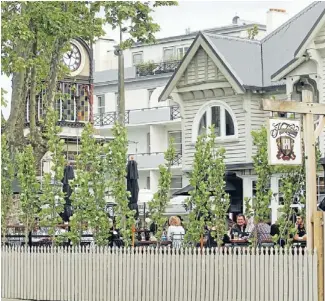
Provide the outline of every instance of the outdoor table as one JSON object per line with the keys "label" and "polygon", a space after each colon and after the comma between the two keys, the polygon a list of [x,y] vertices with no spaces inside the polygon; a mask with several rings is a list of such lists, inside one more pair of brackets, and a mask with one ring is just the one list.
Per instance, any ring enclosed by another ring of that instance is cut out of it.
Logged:
{"label": "outdoor table", "polygon": [[[135,243],[135,247],[148,246],[156,246],[158,242],[156,241],[136,241]],[[170,241],[162,241],[161,243],[160,241],[160,246],[167,246],[172,244],[172,242]]]}
{"label": "outdoor table", "polygon": [[249,241],[245,239],[231,239],[230,242],[231,242],[231,246],[234,247],[245,247],[249,246]]}
{"label": "outdoor table", "polygon": [[293,244],[292,247],[298,248],[302,247],[300,248],[305,248],[307,243],[307,241],[305,240],[293,240]]}

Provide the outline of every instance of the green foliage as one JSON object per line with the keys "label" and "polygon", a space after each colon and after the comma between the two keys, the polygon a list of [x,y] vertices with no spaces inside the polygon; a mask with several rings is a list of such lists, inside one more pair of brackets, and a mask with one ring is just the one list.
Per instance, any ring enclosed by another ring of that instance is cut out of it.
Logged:
{"label": "green foliage", "polygon": [[160,26],[153,21],[152,14],[154,12],[154,8],[161,6],[170,6],[177,5],[177,1],[159,1],[153,2],[131,1],[108,1],[104,2],[105,18],[106,22],[111,25],[113,30],[118,28],[123,32],[129,34],[129,38],[124,41],[120,41],[120,48],[125,49],[130,48],[134,43],[138,42],[150,44],[155,42],[155,33],[160,30]]}
{"label": "green foliage", "polygon": [[170,139],[168,148],[164,155],[166,161],[164,165],[159,165],[159,173],[160,175],[158,185],[158,191],[154,195],[153,200],[149,204],[150,216],[152,220],[157,226],[157,230],[156,237],[159,242],[162,236],[163,226],[166,221],[166,217],[163,216],[167,206],[170,199],[170,187],[172,175],[171,172],[171,167],[176,155],[176,151],[173,143],[173,139]]}
{"label": "green foliage", "polygon": [[[252,132],[253,142],[257,149],[256,154],[253,158],[254,169],[257,175],[256,188],[256,195],[253,200],[248,200],[246,202],[246,215],[249,217],[254,217],[254,223],[265,222],[269,220],[271,212],[268,206],[271,204],[272,194],[270,187],[272,172],[273,172],[272,168],[268,163],[268,156],[267,133],[266,128],[262,127],[260,130]],[[252,205],[248,203],[252,201]]]}
{"label": "green foliage", "polygon": [[33,153],[33,149],[31,145],[24,146],[23,152],[17,154],[17,162],[18,172],[17,176],[21,189],[20,198],[20,202],[22,214],[20,218],[25,227],[25,243],[29,242],[28,241],[28,233],[32,230],[35,223],[35,218],[36,218],[40,208],[39,205],[39,192],[40,186],[36,176],[36,166],[35,159]]}
{"label": "green foliage", "polygon": [[48,150],[51,155],[51,170],[43,175],[42,194],[40,198],[42,207],[39,215],[40,219],[40,225],[48,228],[48,232],[54,242],[61,241],[61,237],[55,238],[56,227],[62,221],[59,214],[64,211],[64,204],[65,202],[64,195],[61,184],[64,174],[65,158],[64,154],[65,150],[65,142],[60,137],[61,127],[57,126],[58,116],[57,112],[50,107],[47,113],[45,135],[47,139]]}
{"label": "green foliage", "polygon": [[9,217],[12,209],[13,203],[13,197],[12,184],[14,177],[14,164],[12,159],[10,155],[10,152],[5,134],[2,134],[1,137],[1,205],[2,235],[6,235],[7,231],[7,226],[9,221]]}
{"label": "green foliage", "polygon": [[124,242],[126,246],[130,246],[131,243],[132,227],[135,223],[134,214],[136,213],[128,208],[129,200],[128,201],[129,193],[127,190],[126,181],[126,168],[127,148],[128,144],[126,128],[120,124],[116,123],[112,129],[114,140],[110,144],[110,153],[111,153],[109,166],[110,172],[110,192],[115,201],[117,205],[115,209],[116,217],[116,226],[120,231],[123,237]]}
{"label": "green foliage", "polygon": [[248,38],[252,40],[256,39],[255,38],[258,34],[258,26],[255,24],[254,26],[248,29],[247,30]]}
{"label": "green foliage", "polygon": [[83,130],[81,138],[81,148],[80,153],[77,158],[77,167],[75,173],[75,178],[72,182],[73,192],[71,197],[74,213],[70,220],[70,224],[71,230],[68,235],[74,245],[80,243],[82,232],[87,229],[92,231],[97,245],[106,245],[108,237],[109,227],[108,217],[105,211],[105,199],[106,181],[105,174],[106,158],[103,154],[103,147],[98,143],[94,137],[94,129],[91,124],[87,124]]}
{"label": "green foliage", "polygon": [[225,172],[225,165],[224,163],[225,153],[224,149],[217,149],[216,144],[214,130],[211,128],[208,135],[202,135],[198,137],[195,148],[196,149],[194,157],[193,168],[190,181],[191,186],[194,188],[190,193],[191,197],[186,200],[186,206],[190,209],[189,220],[185,240],[193,243],[198,242],[204,233],[204,227],[207,225],[216,229],[211,233],[217,240],[220,245],[223,235],[227,232],[226,223],[226,216],[229,206],[229,195],[225,193],[225,182],[224,178]]}

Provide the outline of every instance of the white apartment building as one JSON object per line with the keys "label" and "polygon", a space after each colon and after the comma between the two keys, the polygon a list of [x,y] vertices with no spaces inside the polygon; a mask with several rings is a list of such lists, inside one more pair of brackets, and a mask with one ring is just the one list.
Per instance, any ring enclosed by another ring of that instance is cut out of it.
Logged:
{"label": "white apartment building", "polygon": [[[194,40],[198,32],[187,32],[183,35],[168,37],[160,39],[153,45],[144,45],[138,44],[124,52],[125,76],[126,122],[129,144],[128,153],[134,155],[139,167],[139,189],[149,189],[153,192],[157,191],[159,175],[159,165],[164,163],[164,153],[168,146],[169,137],[173,137],[177,153],[177,157],[172,168],[173,175],[171,185],[173,193],[187,185],[189,180],[182,170],[182,139],[181,112],[178,104],[170,100],[158,102],[158,98]],[[111,130],[117,115],[117,95],[118,87],[117,76],[118,72],[117,67],[118,60],[114,53],[115,42],[105,37],[98,40],[94,47],[94,63],[95,67],[94,78],[94,124],[101,136],[112,136]],[[262,38],[266,32],[266,26],[242,20],[238,17],[234,17],[230,25],[204,30],[206,32],[236,37],[246,38],[248,34],[247,30],[257,24],[258,32],[256,39]]]}

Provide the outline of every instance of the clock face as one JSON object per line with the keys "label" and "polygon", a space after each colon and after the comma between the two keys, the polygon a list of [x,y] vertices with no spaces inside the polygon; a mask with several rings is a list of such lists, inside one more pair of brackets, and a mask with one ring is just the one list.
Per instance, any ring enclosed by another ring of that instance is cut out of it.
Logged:
{"label": "clock face", "polygon": [[76,71],[80,66],[81,64],[81,55],[80,51],[76,45],[72,43],[71,42],[70,50],[69,50],[64,54],[63,59],[63,60],[65,64],[70,70],[72,72]]}

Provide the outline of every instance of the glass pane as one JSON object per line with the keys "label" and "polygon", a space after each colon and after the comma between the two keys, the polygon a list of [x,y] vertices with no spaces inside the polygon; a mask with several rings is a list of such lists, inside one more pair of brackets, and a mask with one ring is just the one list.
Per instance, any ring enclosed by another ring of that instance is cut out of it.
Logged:
{"label": "glass pane", "polygon": [[215,126],[214,127],[214,132],[217,137],[219,137],[221,133],[220,128],[220,107],[218,106],[216,106],[211,108],[211,125]]}
{"label": "glass pane", "polygon": [[235,133],[234,128],[234,124],[232,119],[228,111],[226,110],[225,109],[226,123],[226,136],[234,135]]}
{"label": "glass pane", "polygon": [[105,107],[105,104],[104,97],[100,96],[99,98],[98,96],[98,104],[99,102],[98,106],[101,107]]}
{"label": "glass pane", "polygon": [[168,48],[164,49],[164,61],[168,61],[173,59],[174,51],[174,49],[172,48]]}
{"label": "glass pane", "polygon": [[201,119],[199,125],[198,135],[201,135],[206,133],[206,125],[207,123],[206,118],[206,114],[205,112]]}
{"label": "glass pane", "polygon": [[143,59],[142,57],[142,53],[135,53],[137,54],[133,54],[133,64],[136,65],[142,63]]}

